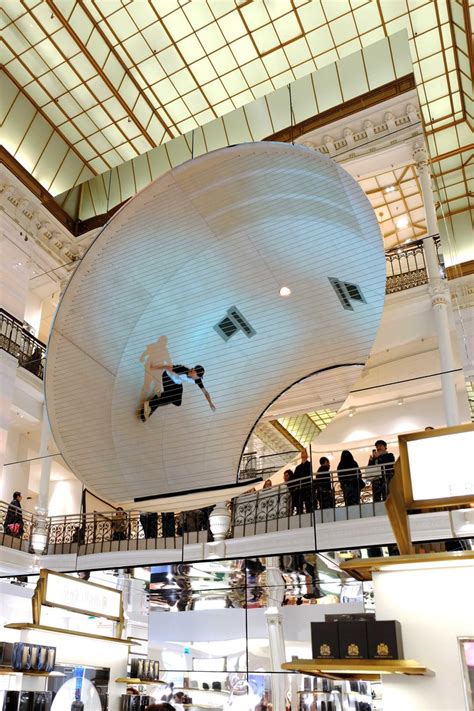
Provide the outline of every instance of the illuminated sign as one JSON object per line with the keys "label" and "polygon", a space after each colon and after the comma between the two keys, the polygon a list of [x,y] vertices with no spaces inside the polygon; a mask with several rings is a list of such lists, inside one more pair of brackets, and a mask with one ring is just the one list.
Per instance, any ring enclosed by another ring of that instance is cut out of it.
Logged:
{"label": "illuminated sign", "polygon": [[461,425],[456,427],[446,428],[400,436],[399,440],[403,479],[404,496],[407,507],[423,504],[428,507],[443,504],[450,505],[474,500],[474,477],[470,454],[474,451],[474,425]]}
{"label": "illuminated sign", "polygon": [[121,592],[110,588],[67,576],[47,571],[44,593],[41,599],[41,604],[53,607],[63,608],[76,612],[116,620],[121,620]]}

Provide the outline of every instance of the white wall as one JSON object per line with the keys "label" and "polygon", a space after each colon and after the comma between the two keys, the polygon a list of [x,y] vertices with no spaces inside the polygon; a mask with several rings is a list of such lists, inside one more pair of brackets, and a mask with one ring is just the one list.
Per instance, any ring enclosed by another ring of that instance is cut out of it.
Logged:
{"label": "white wall", "polygon": [[77,478],[63,480],[51,481],[49,492],[49,516],[58,516],[67,515],[73,513],[79,513],[81,504],[82,484]]}
{"label": "white wall", "polygon": [[28,324],[33,327],[35,336],[38,337],[41,319],[42,302],[39,296],[33,292],[29,290],[25,306],[24,321]]}
{"label": "white wall", "polygon": [[402,709],[417,711],[461,711],[465,709],[460,658],[457,637],[474,635],[473,595],[474,587],[474,565],[462,566],[454,562],[449,565],[407,569],[398,571],[390,570],[374,573],[373,577],[377,619],[397,619],[401,622],[405,658],[417,660],[435,672],[434,677],[383,676],[383,711],[398,711]]}

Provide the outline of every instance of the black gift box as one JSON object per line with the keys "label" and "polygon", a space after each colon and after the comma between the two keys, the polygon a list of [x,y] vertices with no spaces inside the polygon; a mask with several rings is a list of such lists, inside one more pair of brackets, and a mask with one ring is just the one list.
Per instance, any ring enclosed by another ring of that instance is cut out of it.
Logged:
{"label": "black gift box", "polygon": [[338,624],[339,632],[339,647],[341,659],[368,659],[367,625],[366,621],[346,621]]}
{"label": "black gift box", "polygon": [[394,620],[386,621],[374,621],[367,624],[368,646],[369,658],[376,659],[403,659],[403,648],[400,622]]}
{"label": "black gift box", "polygon": [[339,659],[339,652],[338,624],[333,622],[311,622],[312,655],[314,659]]}

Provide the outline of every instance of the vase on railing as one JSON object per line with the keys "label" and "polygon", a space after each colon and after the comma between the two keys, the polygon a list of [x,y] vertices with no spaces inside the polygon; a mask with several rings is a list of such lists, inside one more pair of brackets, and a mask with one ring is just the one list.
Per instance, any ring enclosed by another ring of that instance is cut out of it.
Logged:
{"label": "vase on railing", "polygon": [[46,552],[48,541],[48,527],[47,512],[45,509],[37,507],[33,519],[33,523],[31,537],[31,547],[36,555],[42,555]]}
{"label": "vase on railing", "polygon": [[225,502],[220,502],[215,505],[209,517],[209,521],[210,529],[213,535],[214,541],[222,541],[225,539],[230,527],[231,517],[230,513]]}

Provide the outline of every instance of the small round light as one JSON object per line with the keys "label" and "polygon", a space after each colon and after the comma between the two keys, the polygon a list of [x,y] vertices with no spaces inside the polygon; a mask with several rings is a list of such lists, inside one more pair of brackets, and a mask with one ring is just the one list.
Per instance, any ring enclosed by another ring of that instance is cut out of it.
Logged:
{"label": "small round light", "polygon": [[291,290],[289,287],[285,286],[282,286],[279,292],[280,296],[285,297],[291,295]]}
{"label": "small round light", "polygon": [[396,220],[395,219],[395,224],[398,229],[403,229],[407,227],[409,223],[409,219],[405,216],[401,216],[401,217]]}

